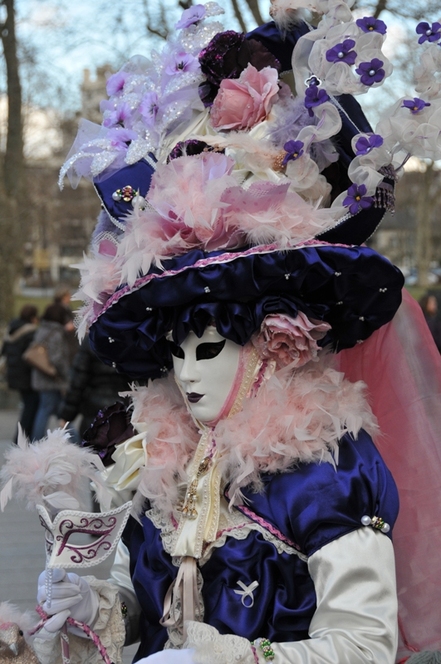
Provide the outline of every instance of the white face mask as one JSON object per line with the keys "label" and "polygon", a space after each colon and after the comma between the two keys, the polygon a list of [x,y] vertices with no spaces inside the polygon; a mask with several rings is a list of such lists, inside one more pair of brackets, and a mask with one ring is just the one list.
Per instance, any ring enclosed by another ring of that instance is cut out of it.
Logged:
{"label": "white face mask", "polygon": [[191,331],[182,344],[178,346],[172,342],[173,363],[176,380],[185,396],[188,408],[197,420],[203,423],[215,421],[220,415],[232,388],[239,366],[241,346],[221,336],[214,327],[208,326],[200,339]]}

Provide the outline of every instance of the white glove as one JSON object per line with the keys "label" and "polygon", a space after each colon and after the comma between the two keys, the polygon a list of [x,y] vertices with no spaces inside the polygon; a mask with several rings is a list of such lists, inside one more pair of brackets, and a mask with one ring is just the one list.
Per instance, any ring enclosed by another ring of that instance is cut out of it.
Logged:
{"label": "white glove", "polygon": [[38,636],[44,638],[50,637],[60,630],[69,616],[90,626],[91,626],[96,618],[99,606],[99,597],[86,580],[74,573],[67,573],[61,569],[53,569],[52,574],[52,587],[51,602],[48,606],[46,587],[47,572],[45,571],[40,574],[38,581],[37,601],[48,615],[52,616],[45,624]]}
{"label": "white glove", "polygon": [[172,649],[165,649],[138,661],[137,664],[194,664],[193,653],[195,652],[191,649],[184,649],[180,650]]}

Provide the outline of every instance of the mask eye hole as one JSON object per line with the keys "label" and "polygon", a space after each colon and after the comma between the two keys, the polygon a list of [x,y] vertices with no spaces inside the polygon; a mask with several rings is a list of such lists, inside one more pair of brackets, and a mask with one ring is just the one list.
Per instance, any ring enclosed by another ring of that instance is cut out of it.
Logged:
{"label": "mask eye hole", "polygon": [[173,356],[180,359],[184,359],[185,358],[185,354],[182,348],[173,341],[169,339],[168,343],[169,343],[170,350]]}
{"label": "mask eye hole", "polygon": [[196,360],[206,360],[215,358],[223,349],[225,345],[226,341],[225,339],[221,341],[214,343],[203,343],[198,345],[196,351]]}

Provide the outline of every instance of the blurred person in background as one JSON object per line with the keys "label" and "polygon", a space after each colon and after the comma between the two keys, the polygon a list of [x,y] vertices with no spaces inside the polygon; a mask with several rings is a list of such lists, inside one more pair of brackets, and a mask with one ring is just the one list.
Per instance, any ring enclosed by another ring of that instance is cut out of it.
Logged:
{"label": "blurred person in background", "polygon": [[[21,400],[21,410],[19,418],[19,422],[27,437],[31,435],[35,418],[39,403],[39,393],[31,387],[31,366],[23,360],[22,356],[33,340],[38,324],[38,311],[34,305],[27,304],[22,307],[19,317],[11,321],[4,339],[1,353],[6,359],[6,376],[8,387],[19,392]],[[15,442],[18,437],[15,433]]]}
{"label": "blurred person in background", "polygon": [[418,300],[427,323],[439,352],[441,353],[441,320],[438,311],[438,302],[436,296],[433,294],[427,293]]}
{"label": "blurred person in background", "polygon": [[34,341],[45,346],[47,351],[49,360],[56,370],[56,375],[52,377],[35,368],[32,369],[32,386],[39,394],[40,398],[32,432],[32,438],[36,441],[45,435],[50,415],[57,415],[59,406],[68,386],[68,381],[70,365],[69,348],[65,327],[66,323],[66,309],[61,303],[53,303],[47,307],[41,319],[40,325],[36,331]]}
{"label": "blurred person in background", "polygon": [[65,312],[65,320],[64,324],[68,346],[70,364],[71,364],[79,348],[79,344],[76,335],[74,320],[74,315],[70,306],[71,300],[71,290],[65,286],[59,286],[54,293],[53,303],[62,307]]}
{"label": "blurred person in background", "polygon": [[80,445],[82,438],[82,434],[91,424],[99,411],[113,404],[118,398],[119,393],[130,389],[130,380],[127,376],[117,373],[115,369],[103,363],[91,350],[88,335],[82,342],[79,349],[74,358],[70,374],[69,385],[58,410],[61,426],[74,421],[79,414],[81,418],[76,431],[72,426],[68,429],[74,441]]}

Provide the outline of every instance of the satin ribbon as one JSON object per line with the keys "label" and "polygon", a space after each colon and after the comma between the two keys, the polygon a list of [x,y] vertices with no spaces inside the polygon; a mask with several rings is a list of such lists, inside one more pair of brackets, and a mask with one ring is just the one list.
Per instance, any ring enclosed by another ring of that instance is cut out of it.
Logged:
{"label": "satin ribbon", "polygon": [[[236,582],[243,590],[234,590],[234,593],[241,596],[241,601],[242,605],[246,608],[252,608],[254,604],[254,597],[253,592],[259,585],[258,580],[254,581],[248,586],[241,581]],[[247,604],[246,600],[248,597],[250,601]]]}
{"label": "satin ribbon", "polygon": [[[166,594],[164,601],[164,610],[162,618],[159,620],[161,625],[168,628],[173,627],[178,629],[182,633],[184,641],[186,637],[186,630],[185,625],[187,621],[192,621],[196,620],[196,608],[198,604],[197,572],[196,559],[191,556],[185,556],[182,559],[177,576],[170,586]],[[180,599],[181,601],[181,612],[177,614],[177,606]]]}

